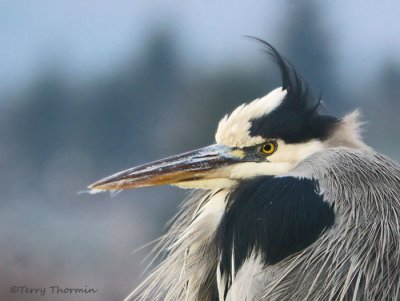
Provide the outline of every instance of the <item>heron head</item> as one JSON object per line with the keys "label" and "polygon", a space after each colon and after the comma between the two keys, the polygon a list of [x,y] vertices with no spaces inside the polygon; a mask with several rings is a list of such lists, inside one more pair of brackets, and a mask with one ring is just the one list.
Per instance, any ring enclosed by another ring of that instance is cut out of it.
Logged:
{"label": "heron head", "polygon": [[123,171],[96,182],[88,187],[91,191],[112,190],[169,184],[187,188],[213,189],[233,186],[244,179],[264,175],[277,175],[286,173],[293,169],[300,162],[314,153],[328,147],[344,145],[356,147],[363,146],[358,134],[357,114],[350,115],[342,119],[320,114],[319,110],[321,101],[310,92],[307,86],[300,78],[291,64],[276,51],[271,45],[262,41],[265,45],[267,50],[279,66],[282,76],[282,86],[272,91],[264,97],[255,100],[248,104],[244,104],[235,109],[230,115],[226,115],[219,123],[215,137],[216,144],[197,150],[170,157]]}

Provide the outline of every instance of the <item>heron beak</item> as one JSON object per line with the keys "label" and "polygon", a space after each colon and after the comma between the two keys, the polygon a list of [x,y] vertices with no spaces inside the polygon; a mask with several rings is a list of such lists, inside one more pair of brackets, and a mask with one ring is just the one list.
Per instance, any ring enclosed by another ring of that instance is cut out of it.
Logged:
{"label": "heron beak", "polygon": [[242,151],[217,144],[210,146],[153,162],[125,170],[100,180],[87,187],[91,191],[115,190],[135,188],[149,186],[154,186],[170,184],[178,184],[193,181],[229,177],[229,172],[227,166],[244,161]]}

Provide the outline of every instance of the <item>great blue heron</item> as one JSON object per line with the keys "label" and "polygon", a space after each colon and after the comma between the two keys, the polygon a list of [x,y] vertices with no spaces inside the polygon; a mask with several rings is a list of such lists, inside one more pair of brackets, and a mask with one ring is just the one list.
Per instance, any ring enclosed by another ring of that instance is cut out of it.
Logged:
{"label": "great blue heron", "polygon": [[400,165],[370,148],[361,139],[357,111],[341,119],[319,114],[320,99],[313,96],[292,65],[269,44],[261,41],[280,68],[282,75],[282,85],[265,96],[240,106],[220,121],[216,135],[216,144],[120,172],[90,185],[91,191],[114,190],[168,184],[200,190],[187,201],[159,245],[162,261],[127,299],[138,300],[314,300],[400,300]]}

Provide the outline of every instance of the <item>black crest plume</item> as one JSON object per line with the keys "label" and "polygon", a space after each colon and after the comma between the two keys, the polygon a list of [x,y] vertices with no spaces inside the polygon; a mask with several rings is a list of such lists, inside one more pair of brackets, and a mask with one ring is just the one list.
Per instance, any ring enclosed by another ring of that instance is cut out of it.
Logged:
{"label": "black crest plume", "polygon": [[265,47],[265,51],[271,56],[278,66],[280,70],[282,79],[282,88],[287,91],[286,98],[279,107],[269,114],[253,120],[250,132],[251,136],[261,136],[267,138],[280,138],[289,143],[296,143],[303,142],[316,138],[322,140],[326,139],[332,129],[339,120],[331,116],[319,115],[319,110],[321,103],[321,97],[317,97],[312,93],[308,85],[299,75],[292,64],[275,49],[272,45],[265,41],[255,37],[246,36],[259,42]]}

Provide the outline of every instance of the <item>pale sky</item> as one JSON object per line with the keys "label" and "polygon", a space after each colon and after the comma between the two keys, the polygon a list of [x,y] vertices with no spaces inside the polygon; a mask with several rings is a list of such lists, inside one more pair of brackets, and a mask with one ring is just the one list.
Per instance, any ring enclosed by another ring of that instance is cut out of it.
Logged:
{"label": "pale sky", "polygon": [[[113,1],[97,0],[55,0],[25,1],[12,0],[0,2],[0,89],[23,86],[41,68],[52,62],[62,63],[66,72],[75,78],[89,77],[106,71],[141,49],[141,45],[154,29],[164,27],[175,31],[183,48],[182,60],[196,57],[202,66],[215,66],[236,59],[246,64],[255,46],[245,41],[240,35],[247,34],[261,37],[279,45],[280,39],[279,35],[285,19],[289,17],[294,1],[268,1],[256,0],[251,2],[239,1],[152,1],[140,0],[136,1],[120,0]],[[333,44],[337,53],[340,75],[351,78],[355,74],[362,74],[367,82],[371,79],[383,60],[388,57],[399,62],[400,44],[400,1],[346,1],[319,1],[321,12],[321,18],[334,40]]]}

